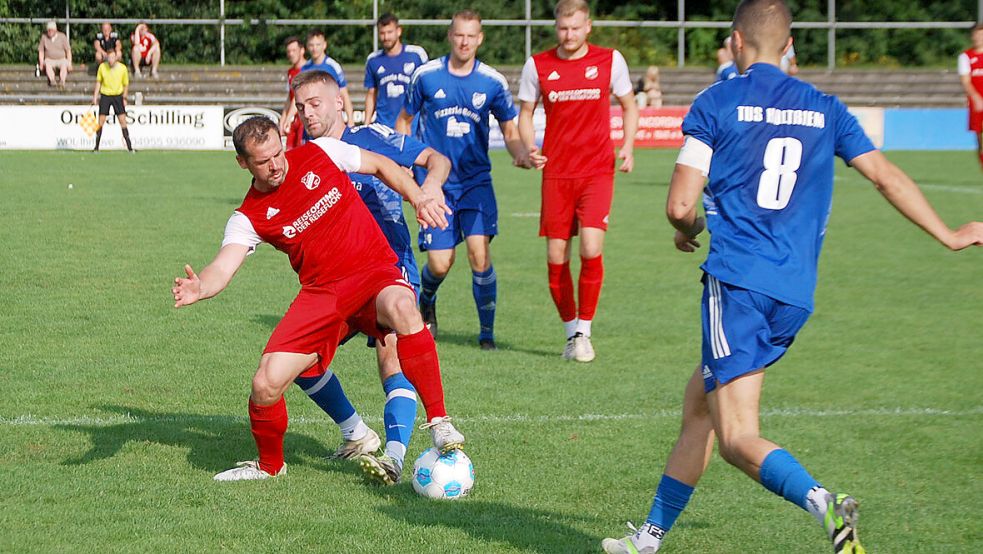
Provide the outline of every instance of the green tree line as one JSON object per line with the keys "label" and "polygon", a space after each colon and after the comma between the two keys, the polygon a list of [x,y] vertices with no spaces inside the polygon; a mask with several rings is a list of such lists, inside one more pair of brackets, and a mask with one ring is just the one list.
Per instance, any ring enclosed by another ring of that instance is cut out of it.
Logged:
{"label": "green tree line", "polygon": [[[864,29],[836,31],[836,65],[919,66],[951,66],[957,53],[968,47],[968,32],[960,29],[932,30],[892,30]],[[977,0],[912,1],[896,0],[843,0],[835,2],[838,21],[977,21]],[[371,19],[372,0],[227,0],[226,18],[259,19]],[[93,0],[67,0],[72,18],[219,18],[219,0],[120,0],[110,3]],[[291,35],[304,36],[312,26],[246,25],[226,27],[226,62],[232,65],[283,62],[283,40]],[[676,65],[676,29],[594,28],[593,41],[622,50],[631,65]],[[151,29],[162,42],[165,63],[214,64],[220,60],[220,39],[217,25],[157,25]],[[380,11],[391,11],[403,19],[446,19],[457,10],[471,6],[486,19],[524,19],[524,0],[508,0],[473,4],[449,0],[380,1]],[[625,2],[621,0],[591,0],[594,19],[673,20],[678,18],[676,0]],[[43,24],[0,23],[0,63],[34,63]],[[372,28],[361,25],[324,27],[329,43],[329,54],[343,64],[361,64],[372,48]],[[486,26],[480,57],[491,64],[518,65],[524,61],[524,29]],[[716,50],[728,32],[723,29],[693,29],[686,32],[686,64],[712,67]],[[0,17],[64,18],[66,0],[0,0]],[[825,66],[827,57],[827,30],[797,29],[794,36],[800,65]],[[687,20],[729,21],[738,0],[686,0]],[[403,40],[424,46],[433,57],[447,52],[444,27],[406,26]],[[73,24],[71,28],[73,55],[79,63],[93,59],[92,43],[99,24]],[[827,0],[789,0],[796,21],[827,21]],[[554,43],[552,28],[534,28],[531,36],[534,50],[545,49]],[[532,18],[552,19],[553,0],[532,0]],[[117,29],[128,49],[132,24]]]}

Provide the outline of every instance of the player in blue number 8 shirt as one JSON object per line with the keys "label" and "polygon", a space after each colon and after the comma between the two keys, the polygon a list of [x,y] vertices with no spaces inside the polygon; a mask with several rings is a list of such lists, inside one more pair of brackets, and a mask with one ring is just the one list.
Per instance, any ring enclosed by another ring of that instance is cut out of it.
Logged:
{"label": "player in blue number 8 shirt", "polygon": [[[788,451],[760,436],[758,407],[765,369],[783,356],[812,311],[818,259],[831,205],[835,155],[867,177],[897,210],[952,251],[983,244],[983,223],[973,221],[953,231],[941,220],[910,178],[875,149],[857,122],[838,99],[784,74],[779,67],[781,57],[791,46],[791,14],[782,0],[745,0],[735,11],[731,45],[741,76],[712,85],[697,97],[683,124],[685,142],[677,160],[668,195],[667,216],[677,230],[674,241],[679,251],[692,252],[700,246],[697,237],[706,225],[712,238],[704,269],[702,360],[685,389],[681,433],[670,455],[645,524],[623,539],[605,539],[601,546],[609,553],[655,553],[686,504],[709,462],[716,437],[722,457],[773,492],[807,511],[822,525],[836,552],[863,553],[856,530],[858,502],[848,495],[829,493]],[[703,191],[706,220],[695,210]]]}

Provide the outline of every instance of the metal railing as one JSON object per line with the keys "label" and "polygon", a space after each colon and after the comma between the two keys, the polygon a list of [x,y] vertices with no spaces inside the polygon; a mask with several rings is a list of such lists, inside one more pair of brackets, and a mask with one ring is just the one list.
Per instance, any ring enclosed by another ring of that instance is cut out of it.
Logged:
{"label": "metal railing", "polygon": [[[260,25],[289,26],[366,26],[373,35],[373,49],[378,49],[378,37],[371,29],[379,15],[379,0],[373,0],[373,19],[247,19],[225,18],[225,0],[219,0],[220,18],[209,19],[108,19],[115,24],[133,24],[144,22],[153,25],[203,25],[218,26],[220,38],[220,65],[225,66],[225,26]],[[831,70],[836,67],[836,30],[866,29],[968,29],[983,21],[983,0],[978,0],[977,21],[924,21],[902,22],[876,21],[837,21],[836,16],[836,0],[827,0],[827,21],[797,21],[792,24],[792,29],[827,29],[827,67]],[[726,29],[731,27],[731,21],[701,21],[685,20],[686,0],[677,0],[678,20],[594,20],[592,25],[599,27],[677,29],[677,66],[685,67],[686,43],[686,31],[692,29]],[[525,53],[527,58],[532,54],[531,33],[533,27],[553,27],[554,19],[531,19],[531,0],[525,0],[525,19],[484,19],[482,25],[497,27],[525,27]],[[66,34],[70,37],[71,24],[98,24],[108,20],[93,18],[72,18],[67,0],[65,18],[0,18],[0,23],[18,23],[41,24],[52,19],[65,25]],[[448,26],[451,19],[400,19],[401,24],[419,26]]]}

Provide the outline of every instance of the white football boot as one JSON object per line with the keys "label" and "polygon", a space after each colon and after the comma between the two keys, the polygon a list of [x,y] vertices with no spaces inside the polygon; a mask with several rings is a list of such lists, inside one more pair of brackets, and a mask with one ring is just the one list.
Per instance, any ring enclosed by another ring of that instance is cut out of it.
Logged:
{"label": "white football boot", "polygon": [[369,428],[366,434],[362,438],[355,440],[345,440],[335,451],[331,458],[347,460],[357,458],[363,455],[372,454],[380,448],[381,442],[379,435],[373,430]]}
{"label": "white football boot", "polygon": [[261,469],[257,460],[248,461],[238,462],[234,468],[219,473],[214,476],[215,481],[261,480],[284,475],[287,470],[285,463],[277,474],[273,475]]}
{"label": "white football boot", "polygon": [[420,429],[429,429],[434,445],[442,455],[453,450],[462,448],[465,442],[465,437],[450,423],[451,417],[438,417],[420,426]]}
{"label": "white football boot", "polygon": [[562,357],[565,360],[570,361],[575,359],[576,347],[575,336],[571,336],[567,341],[563,352]]}
{"label": "white football boot", "polygon": [[627,525],[631,532],[630,534],[622,539],[605,538],[602,542],[602,549],[608,554],[656,554],[661,544],[661,539],[653,537],[649,528],[657,530],[647,523],[643,525],[640,529],[636,529],[632,523],[628,522]]}
{"label": "white football boot", "polygon": [[593,361],[595,358],[595,353],[591,342],[590,337],[578,332],[573,336],[574,350],[574,358],[576,361],[585,363]]}

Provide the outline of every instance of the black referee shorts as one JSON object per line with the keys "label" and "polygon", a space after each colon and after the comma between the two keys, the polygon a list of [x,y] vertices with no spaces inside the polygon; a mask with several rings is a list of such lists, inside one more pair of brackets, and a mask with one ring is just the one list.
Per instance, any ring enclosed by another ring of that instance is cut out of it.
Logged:
{"label": "black referee shorts", "polygon": [[100,95],[99,104],[99,116],[108,116],[110,113],[110,107],[113,107],[114,113],[118,115],[125,114],[125,110],[123,102],[123,95],[117,95],[113,96],[107,95]]}

